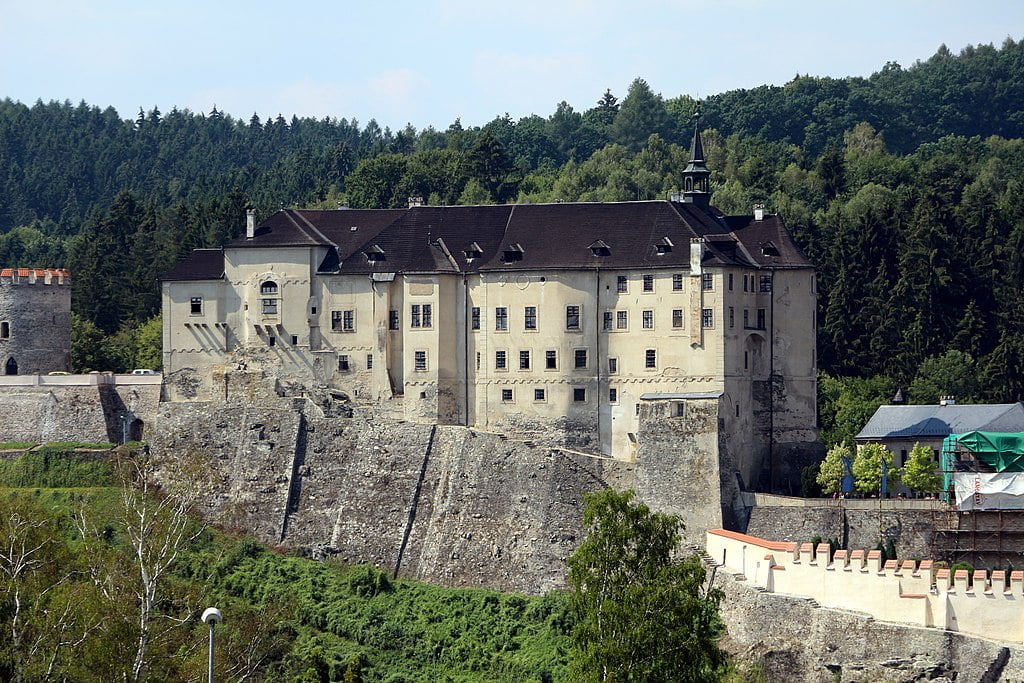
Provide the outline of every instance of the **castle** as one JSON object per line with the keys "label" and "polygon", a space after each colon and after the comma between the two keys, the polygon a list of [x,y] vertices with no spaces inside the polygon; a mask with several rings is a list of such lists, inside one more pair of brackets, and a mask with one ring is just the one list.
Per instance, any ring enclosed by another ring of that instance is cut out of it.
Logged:
{"label": "castle", "polygon": [[709,204],[708,176],[699,131],[695,128],[682,194],[667,201],[434,207],[415,202],[403,210],[283,210],[258,223],[250,210],[246,235],[218,249],[196,250],[162,279],[165,391],[168,400],[204,400],[221,390],[212,382],[216,370],[240,365],[272,367],[282,382],[325,387],[356,405],[370,405],[382,415],[417,422],[465,425],[498,432],[530,435],[540,441],[623,460],[637,458],[640,405],[645,400],[671,400],[674,414],[683,416],[688,401],[717,399],[720,438],[737,459],[736,471],[745,486],[766,485],[781,453],[816,440],[815,272],[792,240],[781,219],[758,206],[749,216],[723,216]]}
{"label": "castle", "polygon": [[0,375],[43,374],[50,372],[68,372],[71,368],[71,286],[69,273],[62,269],[2,268],[0,272]]}

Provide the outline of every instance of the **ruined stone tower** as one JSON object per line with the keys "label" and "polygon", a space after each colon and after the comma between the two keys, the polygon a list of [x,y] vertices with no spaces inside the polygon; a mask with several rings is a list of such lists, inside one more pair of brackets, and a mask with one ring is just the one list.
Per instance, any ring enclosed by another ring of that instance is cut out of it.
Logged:
{"label": "ruined stone tower", "polygon": [[45,373],[57,371],[70,371],[71,359],[71,283],[68,271],[61,269],[2,268],[0,272],[0,374],[7,375]]}

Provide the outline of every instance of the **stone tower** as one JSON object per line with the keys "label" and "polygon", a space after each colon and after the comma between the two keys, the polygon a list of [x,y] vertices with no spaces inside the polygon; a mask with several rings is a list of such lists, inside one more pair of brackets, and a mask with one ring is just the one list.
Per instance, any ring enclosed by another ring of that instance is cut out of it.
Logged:
{"label": "stone tower", "polygon": [[61,269],[2,268],[0,272],[0,375],[41,374],[57,371],[70,371],[71,361],[71,283],[68,271]]}

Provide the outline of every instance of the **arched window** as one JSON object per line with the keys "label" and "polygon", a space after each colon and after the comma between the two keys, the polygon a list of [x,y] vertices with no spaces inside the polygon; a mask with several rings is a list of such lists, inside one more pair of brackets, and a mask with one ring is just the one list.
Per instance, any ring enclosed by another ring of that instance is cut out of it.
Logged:
{"label": "arched window", "polygon": [[264,281],[261,285],[260,289],[260,293],[264,295],[276,295],[278,292],[278,286],[276,282],[270,281]]}
{"label": "arched window", "polygon": [[10,323],[5,321],[0,323],[0,339],[8,339],[10,335]]}
{"label": "arched window", "polygon": [[7,361],[4,367],[4,375],[18,375],[18,366],[14,358],[12,357],[7,360]]}

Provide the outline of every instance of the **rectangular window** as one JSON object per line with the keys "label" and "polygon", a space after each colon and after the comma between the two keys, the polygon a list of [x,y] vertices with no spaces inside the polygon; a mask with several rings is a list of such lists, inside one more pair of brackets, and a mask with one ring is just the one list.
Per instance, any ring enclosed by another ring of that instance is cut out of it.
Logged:
{"label": "rectangular window", "polygon": [[554,350],[547,350],[545,354],[545,365],[546,369],[552,370],[557,369],[557,352]]}
{"label": "rectangular window", "polygon": [[341,372],[347,372],[350,370],[349,355],[339,355],[338,360],[338,370]]}
{"label": "rectangular window", "polygon": [[519,368],[522,370],[526,370],[530,369],[530,350],[521,350],[519,353]]}
{"label": "rectangular window", "polygon": [[673,403],[673,415],[676,417],[685,417],[685,403],[681,401]]}
{"label": "rectangular window", "polygon": [[366,369],[369,370],[373,368],[373,355],[371,354],[367,354],[366,359]]}
{"label": "rectangular window", "polygon": [[617,329],[623,330],[628,329],[628,311],[622,310],[616,312],[616,325]]}
{"label": "rectangular window", "polygon": [[646,349],[645,354],[645,368],[657,368],[656,357],[656,349]]}
{"label": "rectangular window", "polygon": [[710,273],[702,273],[702,289],[705,291],[709,291],[713,290],[713,275]]}
{"label": "rectangular window", "polygon": [[609,388],[609,403],[614,404],[618,402],[617,388]]}
{"label": "rectangular window", "polygon": [[642,329],[654,329],[654,310],[644,310],[642,313]]}
{"label": "rectangular window", "polygon": [[618,370],[617,358],[613,357],[608,357],[608,374],[617,374]]}
{"label": "rectangular window", "polygon": [[427,371],[427,356],[426,351],[414,351],[414,371]]}
{"label": "rectangular window", "polygon": [[524,309],[524,330],[537,330],[537,308],[533,306],[526,306]]}
{"label": "rectangular window", "polygon": [[672,328],[682,328],[684,319],[683,313],[683,309],[672,309]]}
{"label": "rectangular window", "polygon": [[513,389],[502,389],[501,394],[502,402],[513,402]]}
{"label": "rectangular window", "polygon": [[202,297],[190,297],[190,313],[193,315],[202,315]]}
{"label": "rectangular window", "polygon": [[735,312],[734,307],[730,306],[729,309],[729,327],[732,328],[734,327]]}
{"label": "rectangular window", "polygon": [[609,331],[613,329],[613,311],[605,311],[603,314],[603,331]]}
{"label": "rectangular window", "polygon": [[571,305],[566,307],[566,330],[580,330],[580,306],[576,305]]}
{"label": "rectangular window", "polygon": [[262,299],[262,307],[263,315],[277,315],[278,311],[278,300],[273,298],[269,299]]}
{"label": "rectangular window", "polygon": [[423,304],[422,309],[422,320],[424,328],[432,328],[432,304]]}
{"label": "rectangular window", "polygon": [[772,275],[760,275],[760,292],[772,292]]}
{"label": "rectangular window", "polygon": [[748,275],[744,273],[743,278],[743,290],[744,292],[748,292]]}
{"label": "rectangular window", "polygon": [[389,310],[389,330],[400,330],[400,316],[398,310]]}
{"label": "rectangular window", "polygon": [[702,328],[709,329],[714,327],[714,322],[713,309],[709,308],[703,308],[702,311]]}
{"label": "rectangular window", "polygon": [[507,352],[502,350],[495,352],[495,370],[503,370],[507,369]]}
{"label": "rectangular window", "polygon": [[744,370],[749,369],[749,353],[748,351],[744,351]]}
{"label": "rectangular window", "polygon": [[480,307],[472,307],[471,312],[471,330],[480,330]]}
{"label": "rectangular window", "polygon": [[294,346],[298,344],[298,336],[296,335],[292,335],[291,338],[291,344]]}
{"label": "rectangular window", "polygon": [[586,349],[576,349],[574,352],[574,368],[586,368],[588,363],[588,354]]}
{"label": "rectangular window", "polygon": [[495,310],[495,330],[500,331],[508,331],[508,312],[506,307],[497,307]]}
{"label": "rectangular window", "polygon": [[743,324],[744,328],[748,328],[750,327],[749,322],[749,309],[744,309],[743,314]]}
{"label": "rectangular window", "polygon": [[268,338],[268,344],[271,348],[272,347],[276,346],[276,337],[272,336]]}
{"label": "rectangular window", "polygon": [[617,276],[617,293],[626,293],[628,290],[628,281],[627,276]]}
{"label": "rectangular window", "polygon": [[546,393],[544,388],[534,389],[534,402],[544,402],[546,398]]}
{"label": "rectangular window", "polygon": [[480,352],[476,352],[475,357],[475,367],[477,371],[479,371],[481,366],[481,354]]}
{"label": "rectangular window", "polygon": [[355,310],[344,310],[342,318],[342,332],[355,332]]}
{"label": "rectangular window", "polygon": [[586,389],[584,388],[577,387],[573,389],[573,402],[586,402]]}
{"label": "rectangular window", "polygon": [[682,273],[673,273],[672,278],[672,287],[673,291],[682,291],[684,281]]}
{"label": "rectangular window", "polygon": [[332,331],[340,331],[341,321],[341,311],[331,311],[331,327]]}
{"label": "rectangular window", "polygon": [[731,291],[733,290],[733,286],[734,276],[731,272],[728,275],[728,290]]}
{"label": "rectangular window", "polygon": [[762,308],[757,310],[757,329],[765,329],[766,325],[766,310]]}
{"label": "rectangular window", "polygon": [[421,328],[421,306],[417,304],[415,305],[411,305],[411,314],[410,323],[412,328]]}
{"label": "rectangular window", "polygon": [[645,274],[642,281],[643,283],[643,292],[654,292],[654,276],[651,274]]}

